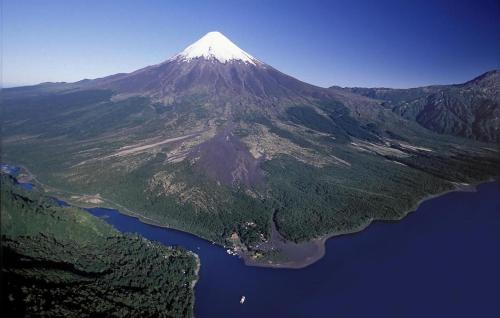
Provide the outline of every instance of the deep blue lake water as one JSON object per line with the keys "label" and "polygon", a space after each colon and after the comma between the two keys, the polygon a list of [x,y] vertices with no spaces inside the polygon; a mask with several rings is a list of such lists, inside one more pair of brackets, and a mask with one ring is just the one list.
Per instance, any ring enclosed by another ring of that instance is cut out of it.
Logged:
{"label": "deep blue lake water", "polygon": [[[362,232],[328,239],[325,257],[307,268],[296,270],[260,268],[245,266],[239,258],[227,254],[224,249],[189,234],[144,224],[132,217],[125,216],[114,210],[96,208],[90,210],[92,214],[102,217],[120,231],[138,233],[149,239],[159,241],[168,245],[180,245],[197,253],[201,259],[200,279],[196,287],[195,315],[199,318],[210,317],[400,317],[500,317],[500,185],[492,182],[480,185],[477,192],[453,192],[425,202],[415,211],[399,222],[376,222]],[[243,306],[239,302],[241,295],[247,296]]]}

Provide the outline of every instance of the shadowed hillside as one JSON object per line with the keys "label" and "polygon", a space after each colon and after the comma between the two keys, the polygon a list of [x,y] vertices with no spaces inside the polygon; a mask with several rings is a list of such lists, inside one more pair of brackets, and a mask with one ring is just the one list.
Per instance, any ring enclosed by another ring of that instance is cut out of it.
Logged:
{"label": "shadowed hillside", "polygon": [[36,190],[24,190],[13,177],[2,172],[1,176],[2,294],[2,310],[4,317],[30,317],[34,316],[53,317],[71,316],[78,317],[192,317],[194,297],[192,288],[197,278],[197,258],[184,250],[168,248],[133,234],[121,234],[101,220],[78,208],[61,205]]}

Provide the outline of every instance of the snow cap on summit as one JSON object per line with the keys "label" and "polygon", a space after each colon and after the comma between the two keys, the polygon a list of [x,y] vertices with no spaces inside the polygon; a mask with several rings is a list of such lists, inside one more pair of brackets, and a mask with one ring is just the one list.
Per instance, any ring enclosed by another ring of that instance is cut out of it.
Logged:
{"label": "snow cap on summit", "polygon": [[216,31],[210,32],[189,46],[183,51],[172,58],[175,59],[179,59],[185,61],[189,61],[196,58],[213,59],[217,60],[222,63],[234,61],[241,61],[245,63],[256,64],[257,60],[249,54],[242,50],[221,33]]}

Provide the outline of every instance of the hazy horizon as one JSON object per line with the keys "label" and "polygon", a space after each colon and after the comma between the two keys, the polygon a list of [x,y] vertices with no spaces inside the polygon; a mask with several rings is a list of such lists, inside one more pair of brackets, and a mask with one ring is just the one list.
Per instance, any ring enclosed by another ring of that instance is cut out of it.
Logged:
{"label": "hazy horizon", "polygon": [[282,2],[244,1],[237,4],[227,1],[219,1],[211,4],[197,1],[186,4],[151,1],[146,7],[134,2],[111,1],[104,3],[89,1],[84,4],[74,2],[56,1],[42,4],[35,1],[19,1],[5,0],[3,4],[3,88],[38,84],[44,82],[70,82],[133,71],[149,65],[160,63],[179,52],[208,32],[216,30],[222,32],[237,45],[257,58],[283,72],[305,82],[324,87],[335,85],[342,86],[406,88],[439,84],[452,84],[465,82],[485,72],[499,68],[498,57],[499,50],[497,17],[499,6],[495,1],[439,1],[429,4],[410,1],[403,3],[392,1],[351,3],[346,1],[331,3],[317,0],[313,6],[304,1]]}
{"label": "hazy horizon", "polygon": [[[397,89],[414,88],[437,85],[447,85],[462,84],[466,82],[482,75],[488,72],[493,71],[498,71],[498,69],[492,69],[472,77],[461,82],[447,83],[433,83],[416,86],[406,87],[400,87],[378,86],[342,86],[334,84],[327,86],[323,86],[315,85],[317,86],[326,88],[336,86],[347,88],[353,88],[357,87],[366,88],[395,88]],[[9,83],[3,83],[3,88],[12,88],[28,86],[32,86],[44,84],[49,83],[71,83],[73,82],[58,81],[60,82],[51,81],[45,82],[33,83],[27,84],[9,85]],[[83,78],[78,81],[91,79],[96,79],[97,78]],[[114,75],[113,73],[108,75]],[[300,78],[296,78],[300,80]]]}

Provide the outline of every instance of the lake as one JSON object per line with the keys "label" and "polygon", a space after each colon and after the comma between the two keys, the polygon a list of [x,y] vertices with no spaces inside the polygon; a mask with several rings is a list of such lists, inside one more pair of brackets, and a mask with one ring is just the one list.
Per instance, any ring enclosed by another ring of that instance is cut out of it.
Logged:
{"label": "lake", "polygon": [[[169,245],[178,245],[197,253],[201,260],[200,280],[196,286],[195,314],[197,318],[210,317],[360,317],[500,317],[500,214],[500,185],[490,181],[479,186],[477,192],[452,192],[422,203],[416,212],[397,222],[376,222],[360,233],[331,238],[327,241],[325,257],[311,266],[301,269],[276,269],[246,266],[240,258],[227,254],[223,248],[187,233],[144,224],[135,218],[124,215],[115,210],[97,208],[89,209],[91,213],[104,219],[122,232],[136,232],[149,239]],[[246,298],[245,304],[240,304],[240,299],[243,294]]]}

